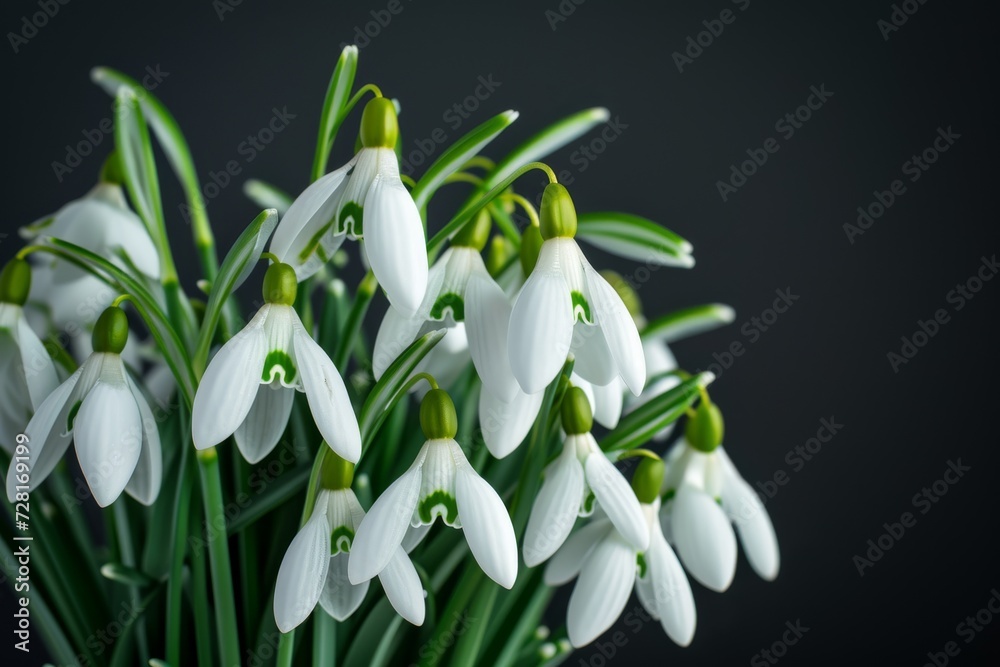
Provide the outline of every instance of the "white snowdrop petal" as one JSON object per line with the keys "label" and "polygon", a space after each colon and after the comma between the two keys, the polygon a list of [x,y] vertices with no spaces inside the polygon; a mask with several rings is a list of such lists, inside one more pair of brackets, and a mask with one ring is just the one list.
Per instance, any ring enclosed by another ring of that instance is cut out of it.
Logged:
{"label": "white snowdrop petal", "polygon": [[142,421],[138,407],[128,387],[123,380],[120,384],[103,381],[99,381],[84,398],[74,422],[74,440],[79,463],[96,502],[102,507],[106,507],[116,500],[125,488],[139,460],[143,436]]}
{"label": "white snowdrop petal", "polygon": [[[469,342],[469,351],[477,371],[485,386],[501,401],[510,402],[519,388],[511,370],[508,354],[508,329],[512,308],[503,292],[482,267],[482,271],[474,271],[467,284],[465,303],[465,320]],[[481,266],[483,260],[476,254]]]}
{"label": "white snowdrop petal", "polygon": [[425,524],[415,527],[411,525],[407,528],[404,538],[401,544],[402,547],[407,554],[411,553],[416,547],[420,545],[427,535],[433,524]]}
{"label": "white snowdrop petal", "polygon": [[557,586],[566,583],[576,577],[588,556],[597,544],[605,538],[613,529],[610,521],[603,519],[595,519],[574,533],[564,542],[562,546],[548,562],[544,574],[544,582],[550,586]]}
{"label": "white snowdrop petal", "polygon": [[585,268],[588,289],[597,322],[601,329],[622,378],[632,393],[637,396],[641,393],[646,378],[645,358],[640,337],[633,319],[619,296],[606,280],[587,264]]}
{"label": "white snowdrop petal", "polygon": [[[365,214],[364,235],[366,252],[375,276],[384,289],[390,302],[404,314],[411,314],[417,311],[425,294],[428,280],[428,267],[424,229],[419,213],[409,193],[398,177],[381,172],[376,178],[365,201]],[[390,159],[396,160],[393,153]]]}
{"label": "white snowdrop petal", "polygon": [[680,646],[689,646],[694,634],[696,625],[696,611],[692,590],[678,559],[660,531],[658,526],[654,525],[651,536],[650,547],[645,553],[646,573],[645,579],[649,584],[647,601],[655,608],[646,608],[659,619],[667,635]]}
{"label": "white snowdrop petal", "polygon": [[528,434],[537,416],[544,397],[543,391],[533,394],[526,394],[518,389],[515,393],[514,399],[508,403],[501,401],[483,386],[479,401],[479,418],[481,431],[486,445],[492,455],[498,459],[506,457],[517,448]]}
{"label": "white snowdrop petal", "polygon": [[759,576],[766,580],[770,581],[776,578],[780,568],[780,554],[776,535],[770,518],[758,495],[737,473],[728,458],[720,449],[724,472],[722,495],[723,507],[735,527],[750,565]]}
{"label": "white snowdrop petal", "polygon": [[284,387],[279,383],[273,383],[269,385],[260,385],[253,403],[246,417],[234,434],[235,443],[248,463],[254,464],[264,459],[278,443],[286,428],[293,405],[295,390]]}
{"label": "white snowdrop petal", "polygon": [[593,416],[595,421],[610,430],[616,427],[622,414],[624,394],[625,387],[617,377],[605,385],[592,385],[595,407]]}
{"label": "white snowdrop petal", "polygon": [[636,551],[616,533],[612,533],[594,548],[581,569],[579,577],[570,598],[567,615],[567,630],[570,641],[574,647],[579,648],[590,643],[611,627],[621,614],[631,594],[636,574]]}
{"label": "white snowdrop petal", "polygon": [[420,456],[418,461],[405,473],[388,487],[384,493],[377,499],[362,521],[352,542],[349,575],[351,582],[358,583],[372,579],[385,568],[403,539],[417,503],[421,481]]}
{"label": "white snowdrop petal", "polygon": [[712,497],[687,484],[682,484],[672,502],[672,530],[678,553],[685,567],[693,578],[712,590],[723,592],[730,586],[735,573],[737,554],[736,539],[728,517]]}
{"label": "white snowdrop petal", "polygon": [[649,536],[648,526],[639,503],[631,487],[622,474],[606,457],[603,452],[597,450],[588,455],[585,462],[586,480],[600,505],[621,535],[639,551],[645,550],[648,546]]}
{"label": "white snowdrop petal", "polygon": [[327,354],[303,329],[300,322],[296,324],[293,336],[293,341],[297,366],[312,414],[318,429],[330,447],[339,455],[354,464],[361,458],[361,439],[359,427],[342,377]]}
{"label": "white snowdrop petal", "polygon": [[410,316],[405,315],[390,305],[383,319],[378,331],[372,355],[373,374],[378,381],[396,358],[405,351],[418,336],[424,321],[420,311]]}
{"label": "white snowdrop petal", "polygon": [[[109,245],[114,249],[119,249],[125,253],[131,263],[143,273],[151,278],[159,279],[160,273],[159,253],[144,225],[131,211],[123,209],[117,224],[112,224],[109,220],[107,229],[111,234]],[[112,260],[117,264],[122,264],[116,258]]]}
{"label": "white snowdrop petal", "polygon": [[207,368],[196,393],[192,411],[192,436],[196,448],[204,449],[217,445],[236,431],[249,412],[261,383],[261,379],[266,353],[266,337],[262,326],[269,308],[265,305],[244,329],[224,345],[213,358]]}
{"label": "white snowdrop petal", "polygon": [[489,483],[482,479],[468,463],[463,461],[458,466],[455,481],[456,497],[460,521],[472,554],[488,576],[504,588],[510,589],[516,580],[518,563],[516,540],[508,511],[499,496]]}
{"label": "white snowdrop petal", "polygon": [[338,621],[343,621],[352,615],[361,605],[369,588],[370,582],[366,581],[356,585],[350,583],[348,576],[348,569],[349,555],[345,553],[339,553],[329,557],[329,567],[322,592],[319,598],[319,604],[329,615]]}
{"label": "white snowdrop petal", "polygon": [[55,389],[59,383],[54,363],[44,346],[22,315],[21,316],[17,318],[16,340],[20,353],[23,371],[32,405],[37,408]]}
{"label": "white snowdrop petal", "polygon": [[422,625],[425,617],[425,604],[423,587],[415,568],[409,558],[401,547],[397,547],[387,566],[379,573],[379,578],[388,599],[393,608],[406,620],[412,624],[418,626]]}
{"label": "white snowdrop petal", "polygon": [[575,358],[574,372],[592,384],[599,385],[605,385],[618,378],[618,371],[616,363],[601,328],[597,326],[578,321],[574,325],[571,349]]}
{"label": "white snowdrop petal", "polygon": [[284,633],[291,631],[309,617],[324,591],[330,564],[330,528],[327,518],[327,502],[325,494],[320,492],[313,514],[291,542],[283,558],[275,583],[273,606],[276,624],[279,630]]}
{"label": "white snowdrop petal", "polygon": [[535,567],[553,555],[566,540],[576,521],[584,488],[584,470],[570,447],[546,468],[543,483],[535,499],[525,533],[523,545],[523,554],[525,565]]}
{"label": "white snowdrop petal", "polygon": [[129,389],[139,410],[142,423],[142,439],[140,455],[134,471],[125,489],[130,496],[142,504],[149,506],[156,500],[161,486],[163,465],[161,444],[156,420],[144,396],[132,378],[126,374]]}
{"label": "white snowdrop petal", "polygon": [[573,334],[573,324],[571,299],[565,279],[560,273],[541,269],[541,256],[538,265],[528,278],[513,307],[508,332],[508,355],[513,374],[523,391],[530,394],[541,392],[556,376],[564,364],[568,355]]}

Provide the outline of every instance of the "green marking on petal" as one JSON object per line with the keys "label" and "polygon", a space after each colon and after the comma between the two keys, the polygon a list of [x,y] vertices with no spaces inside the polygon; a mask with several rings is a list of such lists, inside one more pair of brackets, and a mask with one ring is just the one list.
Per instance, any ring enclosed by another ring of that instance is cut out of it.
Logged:
{"label": "green marking on petal", "polygon": [[66,432],[68,433],[72,431],[75,418],[82,404],[82,400],[78,400],[71,408],[68,414],[67,419],[67,427]]}
{"label": "green marking on petal", "polygon": [[312,236],[309,241],[300,253],[298,257],[299,261],[303,263],[308,260],[313,253],[319,253],[322,260],[325,262],[327,261],[325,250],[323,250],[321,242],[323,238],[330,230],[334,225],[335,220],[331,220]]}
{"label": "green marking on petal", "polygon": [[276,375],[280,375],[285,385],[290,384],[295,380],[297,373],[295,366],[290,356],[282,350],[272,350],[266,357],[262,373],[262,381],[266,383],[271,383],[276,379]]}
{"label": "green marking on petal", "polygon": [[353,236],[359,238],[363,237],[363,207],[355,202],[349,201],[341,209],[338,221],[338,230],[342,233],[347,233],[348,229],[347,222],[351,221],[351,232]]}
{"label": "green marking on petal", "polygon": [[346,526],[340,526],[331,533],[331,555],[335,555],[338,553],[349,553],[354,537],[354,532]]}
{"label": "green marking on petal", "polygon": [[418,515],[423,523],[431,523],[437,516],[441,516],[447,524],[452,525],[457,522],[458,516],[457,504],[455,498],[450,494],[442,490],[438,490],[433,492],[420,501],[418,508]]}
{"label": "green marking on petal", "polygon": [[584,516],[588,516],[593,513],[596,500],[595,494],[591,491],[588,491],[587,495],[584,500],[581,515]]}
{"label": "green marking on petal", "polygon": [[671,500],[675,497],[676,493],[676,489],[668,489],[664,494],[662,498],[663,502],[667,502]]}
{"label": "green marking on petal", "polygon": [[578,320],[582,320],[589,324],[593,324],[593,321],[589,304],[583,294],[577,291],[572,291],[571,295],[574,317]]}
{"label": "green marking on petal", "polygon": [[438,320],[443,319],[446,310],[451,310],[452,315],[456,322],[460,322],[464,321],[464,302],[461,296],[457,294],[449,292],[439,297],[435,302],[430,312],[430,317]]}
{"label": "green marking on petal", "polygon": [[645,578],[647,567],[646,561],[643,553],[637,553],[637,565],[639,572],[639,578]]}

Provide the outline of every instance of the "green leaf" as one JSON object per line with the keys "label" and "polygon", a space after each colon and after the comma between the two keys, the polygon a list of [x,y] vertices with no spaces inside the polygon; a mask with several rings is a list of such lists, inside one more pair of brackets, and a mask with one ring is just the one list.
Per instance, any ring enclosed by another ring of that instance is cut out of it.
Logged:
{"label": "green leaf", "polygon": [[292,197],[282,190],[271,184],[257,179],[250,179],[244,183],[243,190],[244,194],[253,202],[262,209],[274,208],[281,216],[287,211],[293,201]]}
{"label": "green leaf", "polygon": [[645,218],[620,212],[598,212],[581,214],[578,218],[577,236],[610,253],[632,260],[657,265],[689,268],[694,265],[694,259],[691,255],[692,245],[673,232]]}
{"label": "green leaf", "polygon": [[492,614],[500,587],[493,582],[482,582],[469,608],[467,622],[470,626],[458,639],[449,664],[455,667],[478,664],[478,658],[486,631],[491,622],[496,622]]}
{"label": "green leaf", "polygon": [[100,571],[105,578],[118,583],[142,588],[150,585],[155,582],[150,576],[134,568],[119,562],[110,562],[101,566]]}
{"label": "green leaf", "polygon": [[200,373],[207,361],[214,334],[226,302],[231,294],[250,274],[258,261],[268,238],[278,222],[278,215],[276,209],[268,209],[263,211],[253,220],[236,241],[225,258],[210,292],[194,357],[195,368]]}
{"label": "green leaf", "polygon": [[523,165],[542,159],[583,135],[597,125],[606,122],[610,116],[609,110],[602,107],[595,107],[575,113],[548,126],[521,144],[500,161],[486,179],[483,188],[488,189],[494,187]]}
{"label": "green leaf", "polygon": [[655,434],[678,419],[695,400],[699,395],[700,390],[712,382],[716,376],[710,372],[703,372],[682,382],[677,386],[647,402],[623,418],[615,429],[600,442],[601,449],[607,452],[639,448],[649,441]]}
{"label": "green leaf", "polygon": [[344,48],[339,58],[329,84],[322,109],[312,172],[312,180],[314,181],[321,177],[326,171],[328,156],[337,132],[343,119],[343,110],[349,100],[353,86],[358,62],[358,48],[352,44]]}
{"label": "green leaf", "polygon": [[453,144],[430,166],[411,193],[418,209],[423,209],[429,199],[446,178],[456,172],[493,140],[505,129],[518,118],[518,112],[509,109],[497,115],[473,129]]}
{"label": "green leaf", "polygon": [[343,663],[345,667],[383,667],[388,664],[392,654],[403,638],[399,631],[404,620],[395,612],[387,598],[382,597],[369,614],[356,632],[352,632],[352,640]]}
{"label": "green leaf", "polygon": [[663,316],[646,325],[641,332],[641,338],[649,340],[659,340],[666,343],[670,343],[732,323],[735,318],[735,312],[729,305],[713,303],[695,306],[679,310]]}
{"label": "green leaf", "polygon": [[128,192],[137,212],[144,222],[151,237],[159,247],[168,241],[163,233],[163,214],[156,168],[148,129],[136,94],[131,88],[121,87],[116,96],[114,133]]}
{"label": "green leaf", "polygon": [[428,333],[415,341],[393,362],[373,388],[361,409],[359,416],[359,424],[362,437],[363,447],[367,448],[391,409],[407,389],[408,382],[418,364],[445,335],[445,330],[436,330]]}

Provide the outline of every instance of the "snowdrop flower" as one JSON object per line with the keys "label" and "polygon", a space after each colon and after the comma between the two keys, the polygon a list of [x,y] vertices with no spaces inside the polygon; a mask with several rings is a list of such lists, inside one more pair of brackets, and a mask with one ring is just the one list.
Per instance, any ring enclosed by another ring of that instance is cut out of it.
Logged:
{"label": "snowdrop flower", "polygon": [[689,420],[684,438],[668,456],[669,469],[664,481],[665,501],[661,517],[664,532],[676,547],[681,560],[690,574],[706,587],[719,592],[725,591],[731,583],[735,573],[737,554],[735,526],[749,562],[756,573],[767,581],[777,577],[780,565],[779,549],[774,529],[766,510],[754,491],[738,473],[721,445],[724,428],[721,412],[705,395],[694,416]]}
{"label": "snowdrop flower", "polygon": [[[348,563],[355,534],[365,514],[351,487],[354,466],[335,455],[327,454],[323,464],[320,487],[311,516],[290,544],[282,561],[275,584],[274,613],[278,629],[285,634],[309,618],[317,603],[334,619],[343,621],[355,612],[364,600],[370,582],[366,580],[356,585],[348,580]],[[422,625],[425,616],[424,593],[418,574],[402,547],[396,545],[385,567],[378,575],[389,601],[400,615],[414,625]]]}
{"label": "snowdrop flower", "polygon": [[576,215],[572,200],[564,187],[558,184],[549,184],[544,191],[540,215],[540,230],[543,241],[536,263],[519,294],[512,310],[508,338],[508,350],[514,376],[524,391],[530,394],[543,390],[557,375],[568,354],[572,352],[576,359],[575,370],[585,379],[597,385],[606,385],[619,376],[636,396],[641,392],[645,379],[645,367],[640,339],[634,323],[617,293],[592,267],[573,238],[576,231]]}
{"label": "snowdrop flower", "polygon": [[414,201],[400,180],[398,161],[394,149],[398,136],[398,120],[391,100],[379,96],[368,102],[363,112],[360,135],[362,148],[346,165],[320,178],[302,192],[285,213],[273,236],[270,249],[281,261],[292,265],[300,281],[314,274],[335,253],[345,238],[364,241],[368,262],[392,305],[406,315],[414,313],[420,305],[426,290],[428,274],[424,227]]}
{"label": "snowdrop flower", "polygon": [[192,417],[192,433],[195,447],[204,449],[214,446],[233,434],[241,452],[248,462],[255,463],[266,457],[279,441],[287,424],[296,390],[304,392],[318,430],[334,452],[351,462],[358,462],[361,452],[360,432],[343,380],[330,358],[310,336],[293,307],[297,289],[295,273],[288,264],[276,263],[268,267],[263,286],[264,304],[246,327],[223,346],[209,364],[195,396]]}
{"label": "snowdrop flower", "polygon": [[571,387],[565,392],[561,407],[562,426],[566,434],[562,452],[544,471],[544,481],[534,503],[525,534],[523,550],[525,564],[532,567],[548,559],[563,543],[569,535],[578,516],[590,516],[597,501],[620,535],[637,550],[644,551],[649,545],[649,529],[635,494],[621,473],[602,452],[590,432],[593,421],[590,403],[585,393],[579,387]]}
{"label": "snowdrop flower", "polygon": [[13,503],[16,492],[34,489],[51,473],[71,442],[75,442],[79,464],[96,501],[103,508],[116,500],[123,490],[143,504],[150,505],[158,496],[162,475],[162,456],[156,421],[145,398],[126,370],[120,355],[128,337],[128,323],[124,312],[115,305],[104,311],[95,325],[93,335],[94,353],[41,404],[24,431],[31,445],[27,469],[30,473],[30,481],[13,464],[8,472],[7,485],[8,496]]}
{"label": "snowdrop flower", "polygon": [[624,609],[634,586],[641,604],[653,618],[659,620],[666,634],[678,645],[688,646],[693,638],[696,622],[696,613],[691,589],[680,563],[664,537],[657,519],[660,503],[657,493],[663,476],[663,463],[655,459],[643,459],[633,480],[633,486],[641,501],[649,545],[647,549],[638,550],[623,537],[608,519],[598,519],[571,536],[549,563],[545,572],[545,583],[552,586],[563,584],[578,576],[568,607],[567,628],[570,642],[578,648],[593,641],[612,626]]}
{"label": "snowdrop flower", "polygon": [[[480,253],[487,240],[491,224],[489,214],[484,211],[454,237],[450,246],[430,269],[426,293],[418,309],[411,315],[406,315],[393,306],[388,309],[377,336],[373,356],[373,368],[376,379],[380,377],[394,360],[416,339],[429,331],[446,327],[453,330],[461,326],[463,337],[467,338],[467,355],[444,355],[443,351],[436,359],[429,359],[425,367],[436,375],[438,370],[446,371],[443,375],[454,374],[456,362],[463,363],[470,355],[480,378],[490,392],[505,401],[512,400],[517,387],[507,359],[507,331],[511,307],[504,293],[488,272]],[[443,386],[448,384],[444,377],[438,377]]]}
{"label": "snowdrop flower", "polygon": [[372,578],[384,569],[403,540],[409,526],[418,527],[431,524],[440,518],[446,525],[463,530],[471,552],[485,573],[501,586],[510,589],[515,582],[518,564],[516,540],[509,515],[499,495],[471,466],[454,437],[457,432],[457,417],[453,402],[445,391],[435,388],[425,394],[420,407],[420,423],[427,440],[409,469],[378,498],[358,529],[352,548],[348,571],[350,582],[358,584]]}
{"label": "snowdrop flower", "polygon": [[9,453],[13,453],[16,436],[21,433],[34,412],[59,384],[55,367],[49,354],[26,320],[23,309],[30,289],[31,271],[28,263],[21,259],[11,259],[0,273],[0,446]]}
{"label": "snowdrop flower", "polygon": [[[85,248],[123,268],[134,268],[153,280],[160,280],[159,252],[139,217],[128,208],[123,189],[108,167],[117,161],[113,154],[105,166],[101,182],[82,198],[66,205],[54,214],[22,229],[20,234],[28,239],[40,236],[59,238]],[[48,258],[37,266],[41,278],[31,296],[30,302],[45,304],[55,325],[61,326],[71,322],[90,324],[118,295],[99,279],[69,262]],[[124,253],[128,261],[121,259]]]}

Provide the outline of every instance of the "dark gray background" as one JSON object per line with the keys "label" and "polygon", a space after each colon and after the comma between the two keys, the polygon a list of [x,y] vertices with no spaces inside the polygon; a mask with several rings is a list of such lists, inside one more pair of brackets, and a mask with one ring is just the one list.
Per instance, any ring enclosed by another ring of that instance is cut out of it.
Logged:
{"label": "dark gray background", "polygon": [[[679,649],[654,625],[626,634],[610,663],[646,658],[673,664],[747,664],[797,620],[810,629],[780,662],[790,664],[924,664],[928,653],[957,640],[962,650],[952,665],[988,664],[998,656],[1000,617],[966,645],[955,626],[981,609],[1000,582],[993,479],[996,465],[996,280],[958,312],[945,296],[998,250],[994,196],[997,158],[995,44],[996,17],[985,3],[928,1],[885,41],[876,23],[894,11],[890,2],[781,2],[712,0],[671,7],[650,3],[587,0],[553,30],[545,11],[558,11],[559,1],[498,4],[402,0],[403,10],[361,51],[359,82],[372,81],[403,102],[402,129],[407,150],[440,126],[452,139],[501,109],[516,108],[522,117],[489,151],[496,156],[546,123],[585,106],[604,105],[627,127],[584,171],[572,156],[583,140],[550,158],[554,168],[572,172],[571,190],[580,210],[621,209],[658,220],[694,243],[698,265],[692,270],[663,269],[640,292],[650,314],[707,301],[726,301],[738,311],[735,325],[675,347],[683,366],[704,369],[736,340],[746,348],[711,389],[727,417],[727,450],[751,484],[785,470],[788,481],[767,504],[782,543],[782,572],[774,584],[757,579],[741,555],[736,581],[724,596],[694,585],[700,623],[691,648]],[[110,114],[109,99],[87,80],[90,66],[105,64],[139,76],[148,65],[169,73],[155,92],[170,108],[187,134],[203,181],[235,158],[253,176],[297,192],[307,184],[321,99],[338,51],[387,1],[344,3],[243,1],[220,19],[210,0],[184,3],[85,2],[72,0],[17,52],[4,45],[6,195],[2,259],[17,250],[16,229],[90,189],[111,138],[59,183],[51,165]],[[939,126],[962,136],[853,246],[842,227],[901,175],[902,163],[932,144]],[[905,511],[915,511],[911,499],[960,458],[970,470],[862,578],[851,560]],[[236,183],[208,205],[221,248],[226,248],[256,212]],[[781,148],[725,203],[714,185],[771,136]],[[885,357],[941,307],[952,319],[896,374]],[[728,7],[737,18],[680,74],[670,56]],[[182,268],[193,269],[176,186],[161,161],[166,209]],[[775,121],[805,102],[813,85],[835,93],[790,139],[775,132]],[[452,131],[442,114],[474,91],[482,74],[501,84],[459,130]],[[249,165],[238,145],[269,122],[276,106],[297,116]],[[775,290],[786,288],[801,298],[753,343],[740,328],[771,305]],[[845,427],[797,472],[784,458],[831,417]],[[4,32],[20,30],[21,17],[39,11],[35,2],[5,2],[0,23]],[[598,646],[572,656],[568,664],[604,665]],[[629,271],[628,265],[593,252],[592,259]],[[529,193],[540,184],[530,177],[519,186]]]}

